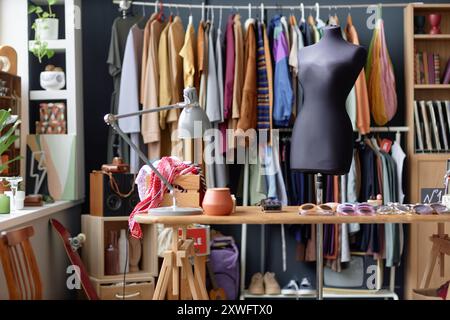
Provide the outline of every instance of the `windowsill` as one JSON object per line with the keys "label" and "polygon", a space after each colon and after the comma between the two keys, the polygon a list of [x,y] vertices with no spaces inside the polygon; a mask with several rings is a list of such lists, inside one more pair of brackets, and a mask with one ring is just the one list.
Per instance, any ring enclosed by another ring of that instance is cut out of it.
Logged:
{"label": "windowsill", "polygon": [[31,221],[36,220],[55,213],[61,211],[74,207],[83,203],[85,200],[77,200],[73,201],[55,201],[55,203],[46,205],[39,207],[26,207],[22,210],[16,210],[15,212],[8,214],[0,214],[0,231],[8,229]]}

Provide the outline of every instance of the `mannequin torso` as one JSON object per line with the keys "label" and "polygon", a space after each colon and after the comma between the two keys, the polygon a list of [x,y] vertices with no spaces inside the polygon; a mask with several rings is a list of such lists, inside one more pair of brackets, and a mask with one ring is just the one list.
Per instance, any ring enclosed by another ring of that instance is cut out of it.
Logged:
{"label": "mannequin torso", "polygon": [[316,44],[303,48],[299,53],[299,80],[303,88],[304,96],[303,105],[295,123],[292,138],[291,165],[292,169],[306,172],[339,175],[347,173],[350,168],[353,150],[353,138],[352,125],[345,108],[346,99],[366,61],[366,51],[363,47],[350,44],[342,38],[340,27],[332,26],[324,28],[324,37]]}

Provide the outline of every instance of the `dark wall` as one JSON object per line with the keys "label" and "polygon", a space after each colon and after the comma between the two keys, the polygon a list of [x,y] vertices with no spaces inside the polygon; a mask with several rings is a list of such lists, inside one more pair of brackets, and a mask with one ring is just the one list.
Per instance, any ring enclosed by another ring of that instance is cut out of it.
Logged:
{"label": "dark wall", "polygon": [[[107,162],[106,155],[107,127],[103,121],[103,116],[110,111],[110,97],[112,90],[112,80],[108,73],[106,62],[112,22],[119,14],[117,5],[112,4],[112,0],[90,0],[83,2],[82,14],[83,26],[84,102],[85,114],[86,175],[93,170],[99,170],[101,165]],[[398,112],[389,125],[404,125],[405,109],[404,103],[403,54],[403,8],[383,8],[382,13],[385,23],[386,38],[396,77],[398,98]],[[301,279],[304,276],[309,276],[314,282],[314,264],[299,263],[295,261],[295,243],[293,235],[286,226],[288,262],[288,272],[282,272],[280,226],[265,227],[267,231],[266,252],[266,270],[275,271],[282,286],[294,277]],[[247,283],[250,276],[260,268],[260,226],[250,226],[248,235],[247,276]],[[368,48],[373,32],[366,27],[366,21],[369,16],[364,8],[353,8],[351,12],[354,24],[359,34],[361,44]],[[265,1],[265,5],[293,5],[295,16],[300,16],[299,7],[299,1],[281,1]],[[240,227],[221,227],[224,232],[234,235],[236,239],[240,244]],[[359,1],[342,0],[338,2],[325,0],[320,1],[320,5],[355,4]],[[337,9],[340,22],[344,25],[349,9]],[[212,0],[205,3],[212,4],[228,4],[233,2],[222,0]],[[186,21],[189,9],[179,9],[180,16]],[[192,9],[194,16],[194,23],[198,22],[200,17],[200,10]],[[325,21],[330,10],[322,8],[320,17]],[[177,0],[176,3],[195,3],[199,4],[203,1],[195,1]],[[244,21],[248,16],[248,10],[239,10]],[[223,27],[230,11],[223,10]],[[146,7],[146,15],[154,11],[154,7]],[[266,19],[277,13],[270,10],[266,15]],[[134,9],[136,13],[143,14],[143,9],[139,7]],[[425,3],[444,3],[449,1],[436,1],[424,1]],[[305,1],[303,5],[313,5],[316,1]],[[259,14],[259,10],[252,10],[253,18]],[[219,10],[215,10],[216,23],[218,22]],[[401,271],[396,282],[401,285]],[[261,1],[245,1],[255,4],[259,5]],[[397,0],[383,1],[383,3],[393,3]],[[283,10],[286,15],[290,14],[291,10]],[[88,213],[88,201],[84,211]],[[371,2],[363,0],[359,3]]]}

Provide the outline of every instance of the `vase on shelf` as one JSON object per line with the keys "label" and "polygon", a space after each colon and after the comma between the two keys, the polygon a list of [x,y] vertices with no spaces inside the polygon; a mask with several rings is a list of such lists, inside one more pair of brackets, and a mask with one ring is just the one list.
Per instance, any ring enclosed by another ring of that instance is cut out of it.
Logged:
{"label": "vase on shelf", "polygon": [[108,244],[105,250],[105,275],[116,275],[120,273],[119,264],[119,252],[118,245],[117,232],[115,231],[110,231]]}
{"label": "vase on shelf", "polygon": [[229,188],[210,188],[206,190],[202,205],[205,215],[212,215],[221,216],[230,215],[233,211],[233,200],[231,196]]}
{"label": "vase on shelf", "polygon": [[9,214],[10,212],[10,197],[7,195],[2,191],[0,191],[0,214]]}
{"label": "vase on shelf", "polygon": [[441,22],[441,14],[430,14],[428,17],[431,28],[429,32],[429,34],[433,35],[437,34],[441,34],[440,24]]}
{"label": "vase on shelf", "polygon": [[35,24],[36,28],[35,30],[36,34],[36,39],[43,40],[58,40],[59,22],[60,21],[56,18],[39,18],[35,20]]}
{"label": "vase on shelf", "polygon": [[425,29],[426,17],[424,16],[414,16],[414,34],[425,34]]}

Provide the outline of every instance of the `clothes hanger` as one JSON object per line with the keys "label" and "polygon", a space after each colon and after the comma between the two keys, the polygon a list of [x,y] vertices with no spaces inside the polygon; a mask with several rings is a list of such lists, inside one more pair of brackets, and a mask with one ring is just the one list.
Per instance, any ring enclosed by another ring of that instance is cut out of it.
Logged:
{"label": "clothes hanger", "polygon": [[206,3],[202,2],[201,7],[201,21],[204,21],[205,19],[205,4]]}
{"label": "clothes hanger", "polygon": [[401,135],[400,131],[397,131],[395,137],[395,143],[397,143],[400,147],[401,139]]}
{"label": "clothes hanger", "polygon": [[303,23],[305,22],[305,17],[304,4],[302,3],[301,2],[300,7],[301,17],[300,22]]}
{"label": "clothes hanger", "polygon": [[190,4],[189,8],[189,12],[188,25],[192,25],[193,23],[192,7]]}
{"label": "clothes hanger", "polygon": [[126,0],[123,0],[119,2],[119,10],[122,14],[122,18],[125,19],[130,15],[133,13],[129,10],[130,8],[132,3],[131,2]]}
{"label": "clothes hanger", "polygon": [[222,25],[222,15],[223,17],[222,10],[222,6],[219,10],[219,22],[218,29],[220,29],[221,31]]}
{"label": "clothes hanger", "polygon": [[264,3],[261,3],[261,21],[263,22],[265,21],[264,12]]}
{"label": "clothes hanger", "polygon": [[318,28],[322,28],[327,25],[324,22],[320,17],[320,8],[319,3],[316,2],[315,4],[316,14],[315,20],[316,20],[317,26]]}
{"label": "clothes hanger", "polygon": [[156,1],[155,4],[155,14],[157,11],[157,15],[156,19],[161,22],[165,20],[164,9],[162,1]]}

